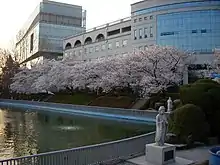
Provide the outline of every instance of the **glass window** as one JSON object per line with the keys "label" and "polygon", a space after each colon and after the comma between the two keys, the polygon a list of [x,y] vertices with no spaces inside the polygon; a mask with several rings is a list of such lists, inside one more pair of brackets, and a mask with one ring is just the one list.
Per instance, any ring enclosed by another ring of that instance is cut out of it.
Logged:
{"label": "glass window", "polygon": [[139,18],[139,21],[142,21],[142,18]]}
{"label": "glass window", "polygon": [[93,47],[90,47],[89,49],[89,53],[92,53],[93,51]]}
{"label": "glass window", "polygon": [[116,48],[120,47],[120,45],[119,41],[116,41]]}
{"label": "glass window", "polygon": [[125,46],[127,46],[128,40],[126,39],[125,41],[124,39],[122,45]]}
{"label": "glass window", "polygon": [[108,49],[112,49],[112,43],[108,43]]}
{"label": "glass window", "polygon": [[146,15],[144,18],[144,20],[147,20],[148,19]]}
{"label": "glass window", "polygon": [[144,47],[145,52],[147,49],[148,51],[148,46],[147,45],[145,46]]}
{"label": "glass window", "polygon": [[138,39],[137,38],[137,30],[134,30],[134,40]]}
{"label": "glass window", "polygon": [[143,28],[139,29],[139,37],[141,40],[142,36],[142,29]]}
{"label": "glass window", "polygon": [[179,49],[186,51],[191,51],[199,54],[204,53],[212,53],[214,48],[220,46],[220,38],[219,34],[220,20],[220,11],[214,10],[201,10],[199,11],[188,11],[176,13],[171,13],[159,15],[157,17],[157,25],[158,25],[156,30],[159,35],[157,35],[156,44],[163,46],[173,46]]}
{"label": "glass window", "polygon": [[148,28],[144,28],[144,37],[147,38],[148,36],[147,32]]}
{"label": "glass window", "polygon": [[86,47],[85,49],[85,54],[89,53],[88,52],[88,49]]}
{"label": "glass window", "polygon": [[95,49],[96,52],[100,51],[99,50],[99,46],[96,46]]}
{"label": "glass window", "polygon": [[79,55],[82,55],[82,50],[80,50],[79,53]]}
{"label": "glass window", "polygon": [[102,45],[102,50],[105,50],[105,44]]}
{"label": "glass window", "polygon": [[152,16],[151,14],[150,19],[153,19],[153,15]]}
{"label": "glass window", "polygon": [[150,27],[150,37],[153,37],[153,27]]}
{"label": "glass window", "polygon": [[137,19],[134,19],[134,23],[138,22],[137,21]]}

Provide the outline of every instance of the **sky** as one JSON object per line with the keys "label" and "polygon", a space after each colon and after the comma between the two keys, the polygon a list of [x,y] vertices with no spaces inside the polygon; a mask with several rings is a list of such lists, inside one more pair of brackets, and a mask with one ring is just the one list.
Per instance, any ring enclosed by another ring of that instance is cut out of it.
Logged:
{"label": "sky", "polygon": [[[0,48],[10,48],[15,40],[16,34],[26,21],[31,13],[32,13],[41,0],[0,0],[0,19],[1,23],[0,28]],[[87,10],[87,29],[104,24],[110,22],[126,17],[130,17],[130,4],[140,1],[141,0],[54,0],[54,1],[67,3],[77,5],[83,6],[83,9]]]}

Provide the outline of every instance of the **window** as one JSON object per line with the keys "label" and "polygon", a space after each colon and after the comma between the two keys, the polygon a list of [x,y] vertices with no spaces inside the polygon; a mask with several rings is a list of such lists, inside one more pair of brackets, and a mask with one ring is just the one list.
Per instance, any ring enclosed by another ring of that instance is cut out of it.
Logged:
{"label": "window", "polygon": [[129,54],[126,52],[125,52],[121,55],[126,56]]}
{"label": "window", "polygon": [[112,49],[112,43],[109,43],[108,45],[108,49]]}
{"label": "window", "polygon": [[134,40],[138,39],[137,38],[137,30],[134,30]]}
{"label": "window", "polygon": [[82,50],[80,50],[79,53],[79,55],[82,55]]}
{"label": "window", "polygon": [[138,22],[137,21],[137,19],[134,19],[134,23]]}
{"label": "window", "polygon": [[145,52],[147,49],[148,51],[148,46],[147,45],[145,46],[144,47]]}
{"label": "window", "polygon": [[207,30],[206,29],[202,29],[201,32],[202,33],[207,33]]}
{"label": "window", "polygon": [[192,33],[197,33],[197,30],[192,30]]}
{"label": "window", "polygon": [[153,19],[153,15],[151,15],[150,17],[151,21]]}
{"label": "window", "polygon": [[142,51],[143,51],[143,47],[141,46],[139,46],[139,50]]}
{"label": "window", "polygon": [[131,26],[126,27],[122,28],[122,33],[131,31]]}
{"label": "window", "polygon": [[111,31],[107,32],[107,36],[115,35],[120,33],[120,29],[118,29]]}
{"label": "window", "polygon": [[34,34],[32,33],[30,37],[30,52],[34,51],[33,50],[33,46],[34,42],[33,44],[34,38]]}
{"label": "window", "polygon": [[152,34],[153,30],[153,27],[150,27],[150,37],[153,37],[153,32]]}
{"label": "window", "polygon": [[147,32],[148,29],[146,28],[144,28],[144,37],[147,38],[148,37]]}
{"label": "window", "polygon": [[105,44],[103,44],[101,48],[103,50],[105,50]]}
{"label": "window", "polygon": [[142,39],[142,29],[143,28],[139,29],[139,38]]}
{"label": "window", "polygon": [[85,49],[85,54],[89,53],[88,52],[88,49],[86,47]]}
{"label": "window", "polygon": [[116,48],[120,47],[120,45],[119,41],[116,41]]}
{"label": "window", "polygon": [[93,51],[93,47],[90,47],[89,49],[89,53],[92,53]]}
{"label": "window", "polygon": [[148,19],[146,15],[144,18],[144,20],[147,20]]}
{"label": "window", "polygon": [[129,40],[123,40],[123,41],[122,45],[125,46],[127,45],[128,41]]}
{"label": "window", "polygon": [[142,21],[142,18],[139,18],[139,21]]}
{"label": "window", "polygon": [[96,46],[95,49],[96,52],[100,51],[99,50],[99,46]]}

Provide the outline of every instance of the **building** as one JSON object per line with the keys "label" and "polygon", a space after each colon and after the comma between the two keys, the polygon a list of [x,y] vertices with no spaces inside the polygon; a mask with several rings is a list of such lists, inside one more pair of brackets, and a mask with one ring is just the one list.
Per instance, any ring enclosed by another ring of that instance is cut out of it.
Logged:
{"label": "building", "polygon": [[27,21],[24,26],[19,32],[17,36],[17,40],[16,47],[18,54],[21,58],[22,63],[30,67],[33,64],[44,58],[59,58],[63,53],[63,38],[75,34],[80,33],[85,31],[86,21],[86,11],[80,6],[73,5],[51,1],[43,0],[36,8]]}
{"label": "building", "polygon": [[[196,57],[195,64],[199,64],[208,63],[213,60],[214,49],[220,46],[220,0],[146,0],[131,4],[131,18],[125,21],[123,19],[116,23],[110,23],[101,27],[97,27],[89,31],[71,37],[71,36],[64,39],[63,46],[65,55],[73,56],[78,60],[88,60],[105,56],[111,56],[139,50],[144,50],[150,45],[155,44],[165,46],[173,46],[179,49],[194,52]],[[100,41],[98,36],[102,36]]]}

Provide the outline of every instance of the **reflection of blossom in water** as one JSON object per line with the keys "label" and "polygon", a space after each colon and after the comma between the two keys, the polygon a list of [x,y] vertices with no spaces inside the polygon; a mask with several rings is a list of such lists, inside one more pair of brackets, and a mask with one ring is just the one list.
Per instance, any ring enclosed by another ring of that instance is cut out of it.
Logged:
{"label": "reflection of blossom in water", "polygon": [[71,131],[82,130],[83,128],[79,126],[60,126],[56,127],[56,129],[65,130]]}

